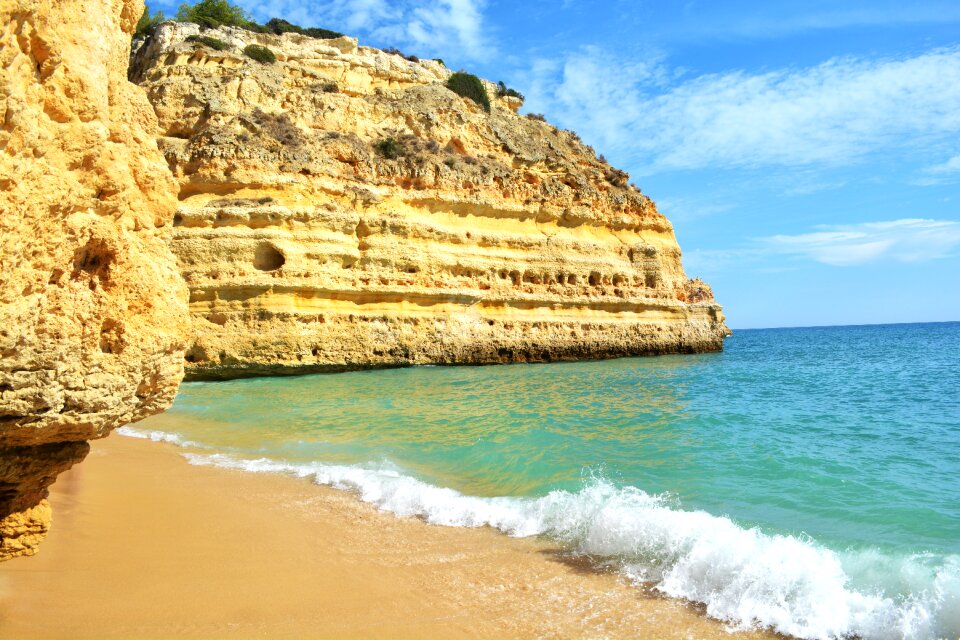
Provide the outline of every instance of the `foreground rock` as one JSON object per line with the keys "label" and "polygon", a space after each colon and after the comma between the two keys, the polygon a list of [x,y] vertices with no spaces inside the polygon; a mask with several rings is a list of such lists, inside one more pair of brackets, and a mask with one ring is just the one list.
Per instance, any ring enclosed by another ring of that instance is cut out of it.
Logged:
{"label": "foreground rock", "polygon": [[[146,89],[164,130],[160,145],[182,189],[172,245],[190,289],[194,336],[186,357],[188,376],[209,378],[427,363],[499,363],[720,350],[727,330],[708,286],[686,277],[672,227],[651,201],[571,133],[514,113],[521,101],[497,97],[490,113],[443,86],[450,73],[439,61],[415,61],[358,45],[355,39],[319,40],[293,34],[274,36],[227,28],[200,33],[196,25],[167,23],[134,55],[130,77]],[[272,65],[253,61],[242,52],[249,43],[268,46],[279,60]]]}
{"label": "foreground rock", "polygon": [[43,501],[57,474],[85,457],[88,440],[105,436],[113,428],[164,410],[172,400],[183,374],[183,356],[188,328],[186,291],[166,243],[176,201],[176,187],[155,144],[156,118],[140,89],[126,81],[130,34],[143,10],[143,0],[1,0],[0,15],[4,30],[0,36],[0,207],[0,246],[3,263],[0,296],[0,559],[32,554],[49,525],[49,508]]}

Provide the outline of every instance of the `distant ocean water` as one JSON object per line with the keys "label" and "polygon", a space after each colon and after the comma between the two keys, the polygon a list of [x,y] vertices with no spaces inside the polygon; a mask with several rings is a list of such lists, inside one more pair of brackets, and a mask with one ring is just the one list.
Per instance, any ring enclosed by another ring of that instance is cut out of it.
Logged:
{"label": "distant ocean water", "polygon": [[613,564],[628,577],[654,583],[666,594],[704,603],[709,614],[743,628],[760,624],[802,638],[960,638],[960,323],[921,324],[737,331],[721,353],[558,364],[485,367],[425,367],[312,376],[185,384],[169,414],[122,432],[194,447],[189,461],[250,470],[292,473],[352,491],[384,510],[454,526],[492,525],[511,535],[548,535],[569,549]]}

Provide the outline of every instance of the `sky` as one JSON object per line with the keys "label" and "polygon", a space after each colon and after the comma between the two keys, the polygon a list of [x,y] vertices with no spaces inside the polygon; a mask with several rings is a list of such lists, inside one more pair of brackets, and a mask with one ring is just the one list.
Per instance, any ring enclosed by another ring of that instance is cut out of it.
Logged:
{"label": "sky", "polygon": [[[957,0],[901,1],[806,0],[797,2],[594,0],[233,0],[260,21],[279,16],[303,26],[327,27],[359,38],[362,45],[398,48],[408,54],[443,58],[447,66],[506,83],[527,96],[523,112],[543,113],[552,124],[575,131],[615,166],[624,169],[674,225],[688,275],[710,282],[732,328],[861,324],[960,320],[960,4]],[[174,14],[178,3],[153,0],[149,7]]]}

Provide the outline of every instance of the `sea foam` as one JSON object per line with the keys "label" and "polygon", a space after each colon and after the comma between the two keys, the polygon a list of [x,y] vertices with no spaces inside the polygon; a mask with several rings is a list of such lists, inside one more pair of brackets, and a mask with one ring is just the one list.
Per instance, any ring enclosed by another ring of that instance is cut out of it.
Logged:
{"label": "sea foam", "polygon": [[146,439],[155,442],[163,442],[172,444],[183,447],[200,448],[210,448],[203,444],[185,439],[178,434],[165,432],[157,430],[144,430],[127,426],[116,429],[116,434],[139,439]]}
{"label": "sea foam", "polygon": [[[808,538],[770,534],[755,528],[743,528],[728,518],[679,508],[669,496],[652,495],[634,487],[618,487],[602,477],[589,478],[578,492],[554,491],[537,498],[471,496],[413,478],[387,462],[357,466],[284,462],[266,458],[246,459],[220,453],[209,454],[185,453],[190,464],[219,466],[247,471],[290,474],[356,493],[361,499],[397,516],[417,516],[432,524],[465,527],[491,526],[511,536],[547,535],[571,551],[615,563],[626,577],[639,582],[648,582],[667,595],[705,604],[708,614],[741,629],[765,627],[800,638],[862,637],[866,640],[956,638],[960,635],[960,557],[894,556],[877,551],[836,552]],[[123,429],[120,433],[193,447],[177,435]]]}

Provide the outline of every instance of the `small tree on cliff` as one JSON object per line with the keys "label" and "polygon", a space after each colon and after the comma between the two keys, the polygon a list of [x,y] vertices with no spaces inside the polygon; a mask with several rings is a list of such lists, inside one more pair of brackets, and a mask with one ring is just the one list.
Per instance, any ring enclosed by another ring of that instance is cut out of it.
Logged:
{"label": "small tree on cliff", "polygon": [[151,15],[149,6],[145,5],[144,11],[137,24],[133,38],[144,38],[152,34],[156,27],[166,19],[163,11],[158,11]]}
{"label": "small tree on cliff", "polygon": [[178,10],[176,19],[181,22],[190,22],[195,23],[205,28],[215,28],[221,26],[245,26],[251,22],[247,13],[241,8],[232,4],[227,0],[201,0],[194,5],[182,4]]}
{"label": "small tree on cliff", "polygon": [[485,111],[490,112],[491,107],[489,97],[483,82],[475,75],[463,72],[456,72],[450,76],[446,84],[449,89],[461,96],[469,99],[482,106]]}

